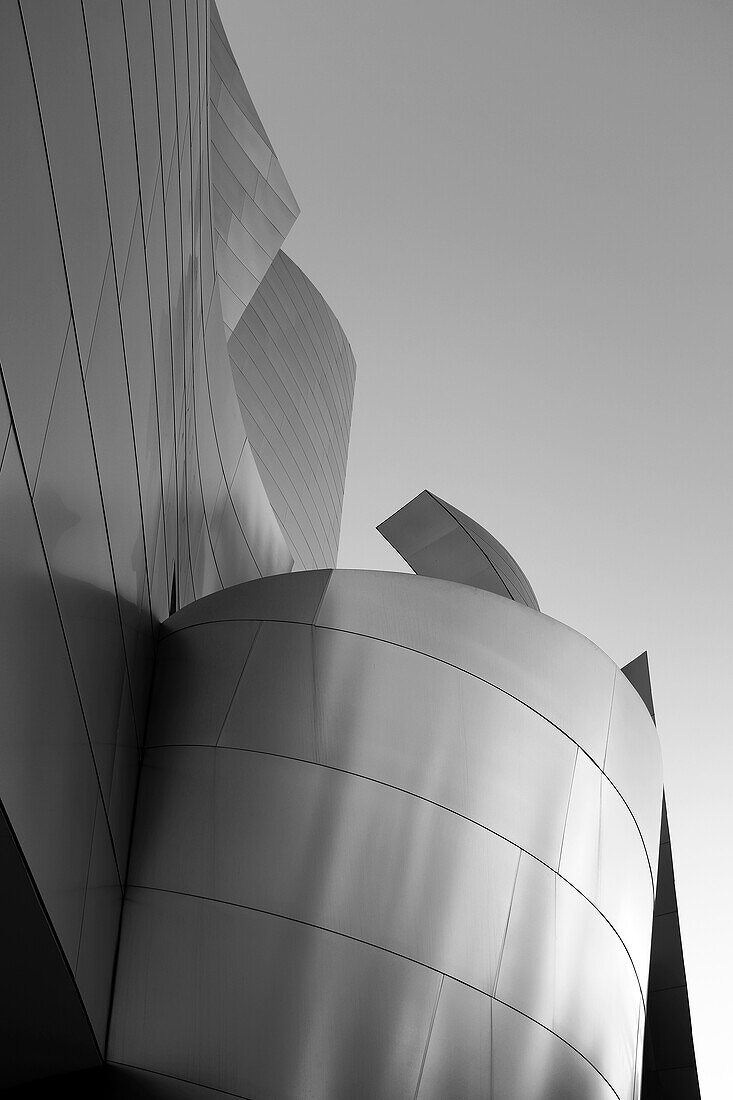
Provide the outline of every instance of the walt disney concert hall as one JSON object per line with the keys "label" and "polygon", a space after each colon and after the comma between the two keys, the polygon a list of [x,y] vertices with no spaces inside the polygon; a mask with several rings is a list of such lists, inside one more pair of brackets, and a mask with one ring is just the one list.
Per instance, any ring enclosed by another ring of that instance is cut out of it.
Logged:
{"label": "walt disney concert hall", "polygon": [[415,574],[335,569],[356,371],[348,340],[324,297],[281,247],[300,211],[232,55],[214,0],[5,0],[0,8],[1,149],[0,438],[0,871],[3,886],[0,1001],[0,1087],[9,1096],[184,1100],[692,1100],[699,1096],[647,655],[620,668],[588,639],[544,614],[520,565],[481,525],[425,490],[379,527]]}

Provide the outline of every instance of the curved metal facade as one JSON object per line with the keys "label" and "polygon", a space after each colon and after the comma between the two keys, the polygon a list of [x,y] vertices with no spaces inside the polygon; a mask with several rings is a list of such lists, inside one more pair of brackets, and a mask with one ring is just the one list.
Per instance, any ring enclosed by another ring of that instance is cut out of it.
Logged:
{"label": "curved metal facade", "polygon": [[165,625],[141,788],[109,1052],[110,1059],[244,1096],[527,1098],[561,1083],[564,1098],[638,1096],[661,799],[659,752],[655,726],[634,688],[603,653],[577,633],[514,602],[448,582],[396,574],[321,571],[254,582],[187,607]]}
{"label": "curved metal facade", "polygon": [[653,1088],[694,1075],[691,1036],[677,1067],[665,1031],[687,1011],[684,971],[664,953],[679,940],[667,833],[658,854],[661,792],[658,743],[634,664],[624,674],[587,639],[542,614],[518,564],[475,521],[426,493],[382,526],[422,576],[331,571],[337,551],[355,373],[349,342],[322,296],[280,248],[299,211],[237,67],[215,7],[202,0],[10,0],[0,7],[1,138],[0,437],[0,691],[0,873],[7,894],[3,914],[0,1088],[41,1078],[35,1096],[75,1087],[78,1097],[396,1098],[638,1100],[651,939]]}
{"label": "curved metal facade", "polygon": [[228,342],[236,391],[258,468],[298,569],[336,566],[356,368],[349,343],[335,315],[311,282],[288,256],[278,253]]}
{"label": "curved metal facade", "polygon": [[501,595],[539,611],[539,606],[533,590],[526,576],[506,549],[474,520],[426,489],[376,528],[418,575],[452,580]]}
{"label": "curved metal facade", "polygon": [[[215,7],[204,0],[87,0],[62,4],[47,0],[3,3],[0,15],[1,138],[5,165],[0,183],[2,278],[0,293],[0,480],[1,688],[4,701],[4,732],[0,742],[0,794],[12,850],[44,915],[70,1003],[80,1008],[81,1064],[104,1049],[120,910],[158,625],[174,608],[226,585],[291,569],[293,559],[262,482],[237,400],[227,346],[228,326],[236,325],[297,215],[297,207],[232,58]],[[38,1054],[20,1044],[1,1085],[34,1072]],[[47,1072],[80,1065],[61,1051]]]}

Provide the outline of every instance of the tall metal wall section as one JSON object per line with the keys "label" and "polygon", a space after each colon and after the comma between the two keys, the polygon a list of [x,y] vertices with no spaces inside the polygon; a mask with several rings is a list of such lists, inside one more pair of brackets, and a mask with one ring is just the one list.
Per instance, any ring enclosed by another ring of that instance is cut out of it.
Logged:
{"label": "tall metal wall section", "polygon": [[661,804],[659,747],[654,724],[636,691],[608,658],[576,632],[516,602],[450,582],[396,574],[316,571],[245,584],[182,609],[164,628],[141,788],[109,1050],[110,1060],[245,1097],[522,1099],[557,1095],[572,1100],[638,1098]]}
{"label": "tall metal wall section", "polygon": [[[0,6],[0,131],[4,160],[0,181],[0,694],[0,874],[4,889],[0,951],[0,1088],[44,1077],[37,1095],[148,1097],[333,1098],[638,1100],[662,791],[656,731],[634,687],[592,643],[538,612],[523,574],[513,600],[455,583],[507,564],[504,550],[471,520],[441,501],[440,572],[457,549],[480,562],[449,580],[313,568],[335,564],[355,373],[349,342],[321,295],[280,248],[299,210],[240,75],[213,3],[194,0],[8,0]],[[436,548],[417,548],[421,570]]]}
{"label": "tall metal wall section", "polygon": [[[25,883],[11,912],[19,933],[36,927],[32,958],[53,958],[54,996],[28,997],[28,975],[10,937],[5,936],[6,1011],[2,1018],[8,1053],[0,1058],[0,1086],[34,1073],[72,1068],[99,1059],[104,1050],[121,903],[158,626],[174,608],[231,583],[290,570],[293,559],[260,477],[234,388],[225,324],[245,309],[297,215],[297,206],[233,62],[214,7],[203,0],[9,0],[0,7],[0,139],[4,156],[0,187],[0,517],[0,690],[4,704],[0,747],[0,793],[5,879]],[[224,246],[266,236],[266,260],[252,271],[225,258]],[[74,1043],[65,1045],[51,1006],[55,996],[77,1028]],[[50,1029],[34,1051],[22,1039],[41,1028],[45,1005]],[[221,196],[234,206],[229,231],[222,233]],[[226,187],[220,180],[223,161],[234,168]]]}
{"label": "tall metal wall section", "polygon": [[311,282],[289,257],[279,252],[228,341],[236,392],[260,473],[298,569],[336,566],[356,368],[350,345],[335,315]]}

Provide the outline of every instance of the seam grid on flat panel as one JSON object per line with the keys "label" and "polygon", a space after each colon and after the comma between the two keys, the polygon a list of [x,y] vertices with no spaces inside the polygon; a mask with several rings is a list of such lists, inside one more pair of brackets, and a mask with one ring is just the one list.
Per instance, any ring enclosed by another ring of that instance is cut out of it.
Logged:
{"label": "seam grid on flat panel", "polygon": [[[248,161],[253,164],[261,178],[267,183],[265,175],[260,171],[242,146],[237,137],[232,131],[227,122],[219,110],[217,105],[210,100],[210,105],[214,110],[224,126]],[[276,234],[281,237],[283,236],[278,228],[272,221],[266,212],[262,208],[253,195],[248,192],[244,185],[240,183],[243,188],[262,215],[272,227]],[[226,158],[220,149],[219,151],[223,161],[228,165]],[[243,116],[245,112],[241,112]],[[232,173],[236,177],[236,173]]]}
{"label": "seam grid on flat panel", "polygon": [[[353,408],[353,380],[351,376],[349,358],[345,349],[349,346],[345,336],[342,331],[345,347],[341,347],[334,323],[339,324],[333,311],[318,290],[308,280],[315,309],[321,320],[329,342],[334,352],[334,362],[340,366],[346,362],[346,375],[339,371],[339,376],[345,385],[345,394],[348,406]],[[351,417],[349,414],[348,420],[349,424]]]}
{"label": "seam grid on flat panel", "polygon": [[484,990],[460,978],[447,974],[437,968],[394,950],[346,933],[297,918],[260,908],[227,901],[203,895],[153,886],[140,886],[130,882],[127,888],[188,898],[255,913],[278,920],[282,920],[351,941],[398,958],[436,974],[449,977],[453,981],[503,1005],[519,1013],[551,1034],[581,1057],[609,1086],[618,1098],[618,1093],[603,1074],[592,1062],[567,1040],[548,1026],[512,1005],[488,993]]}
{"label": "seam grid on flat panel", "polygon": [[[318,340],[313,342],[326,376],[331,378],[334,383],[336,393],[340,401],[342,414],[342,423],[347,419],[346,399],[340,377],[334,373],[329,362],[326,348],[323,338],[326,330],[322,332],[317,323],[294,270],[296,268],[300,277],[304,278],[303,274],[291,260],[289,265],[284,265],[284,271],[305,307],[307,317],[310,319],[313,331]],[[318,344],[323,354],[325,358],[320,355]],[[291,299],[295,306],[295,302],[291,294]]]}
{"label": "seam grid on flat panel", "polygon": [[[106,172],[102,145],[100,123],[86,18],[83,2],[81,8],[96,124],[98,145],[105,199],[105,206],[110,237],[110,250],[107,267],[111,263],[115,289],[115,296],[119,321],[125,381],[130,418],[130,425],[136,481],[145,576],[138,599],[144,599],[146,588],[148,595],[148,614],[151,636],[155,629],[152,613],[152,599],[150,589],[150,567],[145,526],[145,517],[140,480],[140,463],[136,435],[130,383],[119,285],[116,266],[114,262],[114,242]],[[142,210],[141,205],[141,233],[143,244],[143,258],[147,268],[145,256]],[[123,28],[127,55],[127,42],[123,10]],[[134,229],[134,223],[130,246],[131,252]],[[136,143],[136,162],[139,168]],[[134,106],[132,110],[134,121]]]}
{"label": "seam grid on flat panel", "polygon": [[[63,362],[71,326],[71,317],[70,315],[60,357],[53,392],[49,406],[49,410],[38,459],[38,464],[33,484],[31,491],[32,495],[35,494],[50,424],[61,372],[61,367]],[[3,450],[3,458],[9,435],[9,430]],[[96,319],[95,317],[94,328],[96,328]]]}
{"label": "seam grid on flat panel", "polygon": [[[69,279],[62,239],[57,205],[39,97],[24,17],[20,3],[18,5],[38,112],[39,124],[44,150],[64,272],[72,325],[76,346],[87,418],[90,430],[92,451],[96,472],[97,485],[100,496],[100,505],[105,530],[119,623],[122,636],[122,647],[128,684],[132,683],[124,638],[124,633],[110,540],[101,488],[101,483],[89,409],[84,385],[78,337],[71,300]],[[121,879],[114,840],[102,791],[102,786],[79,684],[71,655],[71,650],[51,569],[25,465],[23,461],[10,400],[3,375],[3,386],[15,442],[17,447],[38,537],[50,584],[78,701],[82,720],[88,742],[92,765],[97,781],[98,795],[102,800],[108,830],[112,846],[118,879]],[[133,707],[132,720],[139,746],[140,741]]]}
{"label": "seam grid on flat panel", "polygon": [[491,568],[497,579],[505,591],[509,599],[514,600],[515,596],[511,592],[496,568],[494,564],[470,532],[457,519],[432,493],[428,492],[428,494],[431,498],[452,521],[456,523],[477,549],[483,558]]}
{"label": "seam grid on flat panel", "polygon": [[340,627],[314,623],[310,624],[302,621],[282,619],[274,620],[253,620],[242,617],[235,617],[224,620],[202,620],[173,629],[169,628],[160,638],[159,645],[175,634],[217,621],[271,621],[291,625],[315,625],[320,629],[349,634],[358,637],[362,637],[376,642],[419,654],[429,659],[453,668],[474,678],[501,692],[536,714],[563,735],[585,755],[594,767],[600,771],[622,800],[639,833],[647,860],[653,885],[654,879],[648,854],[642,833],[632,809],[615,783],[603,770],[586,749],[581,746],[573,737],[545,715],[525,701],[514,695],[506,689],[461,666],[437,656],[392,640]]}
{"label": "seam grid on flat panel", "polygon": [[[544,860],[509,837],[455,809],[422,795],[384,780],[318,761],[275,752],[221,744],[217,741],[214,745],[187,743],[171,743],[147,746],[146,753],[176,749],[197,749],[222,752],[242,752],[300,763],[307,766],[318,767],[383,787],[400,793],[432,806],[466,822],[493,836],[516,849],[519,853],[512,894],[513,900],[522,852],[539,863],[578,894],[606,923],[620,942],[629,959],[644,1002],[645,996],[634,961],[622,937],[609,918],[580,888]],[[503,938],[505,939],[508,930],[508,919]],[[503,951],[503,939],[500,955]]]}
{"label": "seam grid on flat panel", "polygon": [[[331,362],[328,371],[324,371],[324,366],[317,367],[307,348],[306,342],[297,330],[281,295],[277,293],[278,285],[298,318],[302,321],[307,341],[312,347],[319,358],[313,339],[305,326],[305,318],[299,311],[283,280],[289,272],[289,257],[281,251],[273,260],[274,267],[267,280],[267,286],[284,316],[291,326],[303,351],[304,360],[310,367],[310,374],[316,383],[320,380],[319,388],[326,402],[326,407],[332,430],[329,434],[329,443],[338,452],[345,468],[348,448],[343,422],[337,416],[334,420],[327,398],[327,392],[332,394],[333,387],[329,382],[329,377],[332,373]],[[293,346],[284,329],[280,326],[289,345]],[[302,362],[295,348],[293,348],[297,361]],[[339,356],[335,355],[332,362],[339,363]],[[337,412],[336,401],[333,401],[333,411]],[[265,302],[272,312],[272,307],[262,295]],[[324,420],[324,426],[328,433],[328,427]],[[316,394],[312,386],[310,391]]]}
{"label": "seam grid on flat panel", "polygon": [[[306,304],[303,300],[302,295],[298,293],[305,311],[299,308],[292,293],[285,282],[286,275],[296,291],[297,288],[284,261],[272,274],[273,279],[269,280],[287,315],[287,307],[275,288],[279,285],[293,312],[303,323],[303,330],[307,338],[307,343],[298,335],[312,369],[314,378],[321,376],[326,380],[332,373],[327,368],[318,352],[314,336],[309,330],[305,322],[308,316],[315,333],[315,328]],[[324,388],[324,392],[328,391],[332,399],[334,418],[329,407],[329,410],[335,432],[341,437],[346,453],[348,453],[348,441],[344,426],[347,420],[344,408],[334,387],[335,383]],[[311,347],[319,364],[312,357],[307,344]],[[278,270],[281,265],[282,271]]]}
{"label": "seam grid on flat panel", "polygon": [[[342,381],[338,373],[334,371],[325,347],[323,334],[316,322],[304,292],[290,267],[284,266],[282,277],[282,283],[294,307],[306,321],[310,321],[313,333],[309,335],[320,364],[323,377],[328,383],[328,387],[334,399],[334,407],[338,414],[339,429],[347,445],[345,426],[349,421],[348,401],[342,385]],[[287,289],[285,285],[285,278],[291,283],[294,291],[305,309],[305,313],[298,309],[294,296]]]}
{"label": "seam grid on flat panel", "polygon": [[[216,425],[216,419],[214,413],[208,364],[208,354],[206,348],[206,339],[204,335],[203,354],[206,383],[209,401],[214,439],[216,444],[225,489],[245,544],[255,567],[260,577],[264,576],[262,569],[253,552],[243,528],[231,494],[231,490],[224,466]],[[215,281],[215,287],[219,276],[216,272]],[[246,435],[243,428],[243,436],[246,445]]]}
{"label": "seam grid on flat panel", "polygon": [[[160,180],[163,220],[165,224],[165,191],[163,177],[162,152],[161,147],[147,228],[144,217],[139,157],[139,148],[126,27],[124,11],[124,3],[121,7],[123,30],[125,37],[125,56],[128,75],[130,102],[130,113],[135,151],[135,164],[138,189],[138,201],[137,208],[140,212],[140,218],[148,311],[152,373],[155,404],[155,424],[160,482],[164,560],[166,581],[166,590],[169,591],[169,570],[165,513],[165,494],[161,437],[160,410],[154,328],[151,304],[147,237],[155,206],[155,196]],[[152,14],[148,5],[151,40],[151,51],[156,93],[156,118],[159,112],[157,78],[152,20]],[[122,281],[123,288],[134,237],[134,220]],[[153,601],[152,584],[152,576],[149,571],[148,580],[151,624],[154,628],[152,605]],[[124,348],[124,331],[122,327],[122,314],[119,288],[116,283],[121,328]],[[87,42],[91,65],[91,50],[87,34]],[[111,234],[111,218],[108,201],[108,212]],[[155,561],[153,560],[150,567],[154,570]],[[97,115],[98,131],[100,121]],[[102,161],[104,170],[104,158],[102,153]],[[111,246],[114,253],[114,240]],[[156,554],[158,549],[156,536]],[[94,86],[93,68],[92,81]]]}
{"label": "seam grid on flat panel", "polygon": [[[170,260],[168,242],[168,222],[166,210],[167,196],[171,167],[163,175],[163,147],[160,102],[160,89],[156,51],[156,40],[152,10],[152,0],[149,0],[149,16],[151,31],[152,52],[156,102],[156,111],[159,152],[161,164],[161,204],[167,295],[167,319],[168,341],[170,353],[171,414],[172,422],[170,435],[172,439],[172,473],[174,485],[174,516],[169,518],[170,523],[174,517],[175,539],[175,561],[173,567],[174,573],[179,561],[179,532],[178,445],[175,417],[176,405],[176,391],[171,299]],[[166,541],[166,591],[170,592],[171,572]],[[165,513],[164,504],[167,485],[163,486],[163,520],[165,529]],[[174,147],[171,156],[173,162]]]}
{"label": "seam grid on flat panel", "polygon": [[238,1100],[255,1100],[255,1097],[245,1097],[244,1094],[234,1093],[212,1086],[206,1085],[198,1081],[191,1078],[184,1078],[176,1076],[172,1074],[129,1063],[124,1062],[117,1059],[107,1059],[105,1063],[111,1066],[117,1066],[134,1070],[144,1074],[150,1074],[170,1080],[177,1081],[188,1084],[193,1084],[196,1088],[205,1089],[217,1095],[228,1096],[234,1097]]}
{"label": "seam grid on flat panel", "polygon": [[557,865],[558,873],[562,862],[562,857],[569,813],[571,802],[579,752],[581,750],[577,747],[572,771],[567,803],[565,813],[560,848]]}
{"label": "seam grid on flat panel", "polygon": [[[309,374],[302,359],[267,298],[267,290],[271,292],[286,319],[294,330],[293,323],[289,319],[272,287],[268,285],[269,271],[262,283],[259,294],[254,296],[248,308],[257,318],[274,345],[278,355],[281,359],[294,386],[300,395],[313,421],[313,425],[324,453],[334,452],[339,453],[339,437],[334,433],[330,435],[324,417],[320,414],[327,437],[324,437],[308,402],[306,394],[293,370],[293,363],[297,365],[299,371],[316,406],[320,410],[313,383],[317,383],[317,378]],[[281,372],[276,367],[276,373],[291,401],[309,437],[312,438],[292,397],[290,388],[283,380]],[[262,346],[245,312],[243,319],[254,340]],[[278,332],[289,352],[290,359],[281,348],[274,332]],[[262,348],[264,354],[272,362],[271,356]],[[264,314],[264,310],[270,316],[271,324]],[[277,264],[277,257],[272,263]]]}
{"label": "seam grid on flat panel", "polygon": [[[248,401],[238,394],[238,399],[255,422],[264,439],[269,442],[271,438],[276,438],[285,448],[292,458],[295,470],[301,475],[306,493],[310,496],[314,511],[327,542],[331,542],[335,535],[335,517],[337,506],[332,494],[323,464],[319,463],[321,467],[320,472],[314,469],[310,458],[302,441],[303,437],[296,429],[274,393],[267,379],[253,359],[249,357],[256,371],[280,408],[302,452],[304,462],[300,461],[275,421],[269,409],[241,368],[238,363],[234,362],[235,368],[252,391],[257,402],[262,408],[264,414],[271,423],[274,430],[270,438],[264,428],[262,418],[255,415]],[[283,462],[283,469],[294,488],[292,478]],[[316,490],[321,498],[320,507],[313,494]],[[304,464],[308,467],[311,476],[307,477],[303,470]],[[330,505],[324,490],[324,485],[331,497]],[[324,521],[324,514],[331,530],[328,530]],[[235,334],[230,338],[240,343]],[[296,495],[302,500],[301,496],[296,490]],[[313,447],[317,462],[318,456]],[[309,437],[306,428],[305,435]],[[237,387],[235,378],[235,392]]]}
{"label": "seam grid on flat panel", "polygon": [[[224,587],[211,533],[204,490],[204,481],[202,475],[199,442],[199,423],[197,407],[196,386],[195,381],[192,390],[194,435],[194,444],[196,451],[196,459],[202,503],[202,513],[205,532],[211,551],[211,556],[219,582],[220,589]],[[202,252],[201,238],[204,231],[204,218],[205,210],[209,215],[208,221],[210,225],[210,196],[204,197],[203,177],[199,185],[199,295],[201,335],[201,346],[205,343],[204,332],[205,326],[204,317],[203,280],[200,268],[200,259]],[[201,59],[198,44],[200,37],[198,23],[199,9],[197,4],[197,41],[198,79],[199,89],[201,84]],[[199,109],[198,114],[199,156],[203,162],[202,123],[202,113]],[[215,501],[208,506],[213,509]],[[194,371],[197,366],[194,359]]]}
{"label": "seam grid on flat panel", "polygon": [[[301,534],[305,545],[308,549],[311,563],[313,568],[317,568],[322,555],[322,549],[318,555],[314,551],[298,519],[297,514],[293,511],[289,502],[285,500],[286,506],[289,512],[289,518],[294,522]],[[277,485],[277,480],[262,456],[260,450],[255,450],[250,439],[250,444],[253,454],[256,454],[256,459],[264,468],[275,485]],[[274,454],[274,448],[271,448]],[[282,521],[285,522],[285,516]]]}
{"label": "seam grid on flat panel", "polygon": [[[216,263],[214,258],[214,289],[203,329],[203,362],[210,408],[213,433],[222,472],[224,486],[246,547],[259,577],[263,576],[262,568],[251,547],[243,528],[233,500],[229,483],[224,466],[214,413],[209,372],[206,332],[211,314],[211,305],[213,301],[213,294],[217,292],[216,282],[221,278],[216,268]],[[212,256],[215,258],[213,217],[210,212],[207,220],[211,237]],[[206,151],[208,170],[208,177],[211,181],[210,168],[210,137]],[[207,20],[206,33],[208,46],[210,27],[210,20]],[[199,280],[201,291],[202,310],[203,308],[203,282]],[[242,424],[243,444],[246,444],[246,433]],[[210,210],[210,192],[207,200]],[[210,103],[207,90],[207,104]],[[208,89],[208,73],[207,69],[207,89]]]}
{"label": "seam grid on flat panel", "polygon": [[[191,382],[190,377],[192,366],[190,358],[187,366],[187,349],[186,336],[187,320],[190,320],[191,330],[193,334],[193,312],[192,291],[187,294],[186,275],[186,256],[184,225],[185,217],[193,213],[187,209],[184,214],[184,195],[180,185],[177,189],[181,253],[181,328],[183,355],[183,402],[182,411],[184,518],[185,541],[192,594],[195,598],[193,567],[190,539],[188,466],[189,462],[188,433],[189,414],[187,396]],[[188,56],[188,48],[182,60],[186,87],[188,94],[182,106],[185,107],[183,139],[180,133],[178,103],[178,68],[176,60],[176,35],[172,31],[174,85],[176,104],[176,144],[179,179],[183,177],[182,166],[186,151],[186,140],[188,135],[189,169],[191,152],[190,115],[190,94]],[[187,9],[184,5],[183,16],[187,44]],[[173,24],[173,8],[171,3],[171,19]]]}
{"label": "seam grid on flat panel", "polygon": [[427,1035],[419,1069],[413,1100],[417,1100],[422,1080],[430,1042],[438,1009],[439,1002],[442,991],[445,978],[445,974],[441,973],[440,980],[434,1006],[429,1023]]}
{"label": "seam grid on flat panel", "polygon": [[[307,401],[306,395],[299,383],[291,365],[272,333],[276,329],[280,334],[290,352],[291,358],[299,368],[314,402],[318,406],[317,394],[311,383],[302,361],[267,299],[265,293],[268,287],[264,286],[257,302],[257,295],[254,296],[251,303],[251,314],[255,315],[275,346],[277,352],[283,362],[293,384],[300,395],[313,420],[313,425],[324,454],[328,455],[331,450],[338,454],[338,438],[328,437],[328,427],[323,420],[327,435],[325,439]],[[245,312],[243,319],[246,326],[266,357],[273,365],[276,374],[291,401],[297,416],[304,428],[309,439],[313,439],[291,394],[291,390],[284,380],[269,354],[265,350],[252,327]],[[260,310],[264,307],[272,320],[271,326]],[[279,400],[278,404],[290,423],[293,424]],[[277,295],[273,295],[278,303]],[[336,501],[331,494],[335,506]],[[251,361],[257,363],[248,355]],[[314,450],[317,456],[315,445]]]}
{"label": "seam grid on flat panel", "polygon": [[84,1002],[75,980],[75,976],[57,933],[27,860],[25,854],[3,804],[0,799],[0,817],[4,822],[25,872],[38,907],[53,940],[63,966],[66,970],[74,992],[87,1023],[90,1036],[99,1055],[101,1063],[104,1054],[100,1048]]}
{"label": "seam grid on flat panel", "polygon": [[[309,468],[312,475],[313,479],[313,483],[309,479],[303,476],[303,482],[306,490],[311,499],[314,508],[315,516],[317,517],[324,535],[327,541],[329,540],[329,534],[323,521],[323,512],[325,511],[328,516],[330,522],[333,523],[333,513],[327,502],[323,493],[323,483],[327,484],[327,480],[325,477],[319,478],[318,473],[314,470],[309,457],[301,443],[301,448],[303,451],[303,456]],[[301,464],[296,456],[293,452],[289,444],[276,424],[271,414],[259,397],[257,398],[259,400],[264,412],[271,422],[274,430],[289,454],[291,455],[296,469],[302,474]],[[266,378],[262,373],[254,360],[249,356],[248,356],[265,384],[273,395],[276,402],[291,426],[292,428],[292,423],[271,388]],[[313,495],[313,489],[312,485],[314,483],[319,490],[322,498],[322,503],[323,507],[319,509],[319,506]],[[252,334],[266,359],[267,358],[270,363],[271,361],[262,347],[257,337]],[[287,471],[287,469],[283,464],[283,468],[297,495],[299,495],[296,490],[291,478]],[[249,382],[240,367],[235,363],[236,368],[242,375],[246,382]],[[236,333],[232,333],[231,339],[235,339],[242,348],[243,346],[236,335]],[[301,442],[299,435],[294,429],[294,434],[299,443]],[[253,416],[252,412],[248,409],[249,413],[257,423],[257,418]],[[335,502],[332,497],[331,504],[335,510]],[[278,374],[277,370],[272,363],[274,372]],[[261,432],[263,427],[259,424],[258,424]],[[239,400],[247,407],[246,402]],[[236,381],[235,383],[235,392],[236,390]],[[321,472],[325,474],[325,470]]]}
{"label": "seam grid on flat panel", "polygon": [[185,38],[186,48],[185,61],[186,87],[188,92],[187,119],[187,129],[188,141],[183,153],[188,155],[189,194],[190,198],[187,210],[187,220],[190,215],[190,235],[191,259],[188,266],[190,271],[190,353],[188,377],[189,397],[186,407],[186,445],[184,454],[186,467],[187,519],[186,527],[187,531],[192,594],[196,599],[196,577],[194,571],[194,562],[191,550],[191,511],[188,506],[190,488],[189,487],[188,467],[194,461],[188,441],[188,424],[192,421],[193,429],[193,447],[196,448],[196,430],[194,396],[195,392],[194,374],[195,370],[195,331],[196,297],[194,292],[196,247],[195,234],[193,166],[194,149],[193,130],[195,119],[191,107],[191,50],[189,38],[188,3],[184,8]]}

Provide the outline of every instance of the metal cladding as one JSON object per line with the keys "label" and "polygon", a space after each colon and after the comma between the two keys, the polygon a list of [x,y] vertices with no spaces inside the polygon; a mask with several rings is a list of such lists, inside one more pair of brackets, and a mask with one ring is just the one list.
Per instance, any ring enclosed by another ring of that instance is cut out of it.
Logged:
{"label": "metal cladding", "polygon": [[531,585],[517,563],[500,543],[475,521],[425,489],[377,528],[418,575],[452,580],[504,596],[537,610],[539,606]]}
{"label": "metal cladding", "polygon": [[319,571],[252,582],[185,608],[163,626],[146,757],[143,765],[109,1047],[110,1059],[239,1095],[350,1097],[529,1097],[562,1080],[565,1098],[638,1095],[661,798],[657,732],[640,697],[609,659],[581,635],[519,604],[457,584],[400,574]]}
{"label": "metal cladding", "polygon": [[228,342],[236,390],[244,421],[260,473],[297,568],[322,568],[336,565],[356,368],[353,355],[339,322],[318,291],[292,260],[281,252],[275,258]]}
{"label": "metal cladding", "polygon": [[666,831],[659,851],[662,790],[658,742],[639,662],[622,670],[581,635],[539,613],[532,589],[513,559],[478,524],[431,494],[421,494],[380,528],[420,575],[335,571],[355,373],[349,341],[321,295],[280,248],[299,211],[234,60],[215,7],[204,0],[10,0],[0,7],[2,118],[0,352],[0,691],[0,874],[4,883],[0,1087],[36,1096],[191,1098],[494,1100],[639,1100],[645,1018],[655,1061],[644,1066],[644,1098],[691,1086],[691,1036],[678,1065],[664,1031],[679,1025],[684,972],[667,965],[680,937]]}

